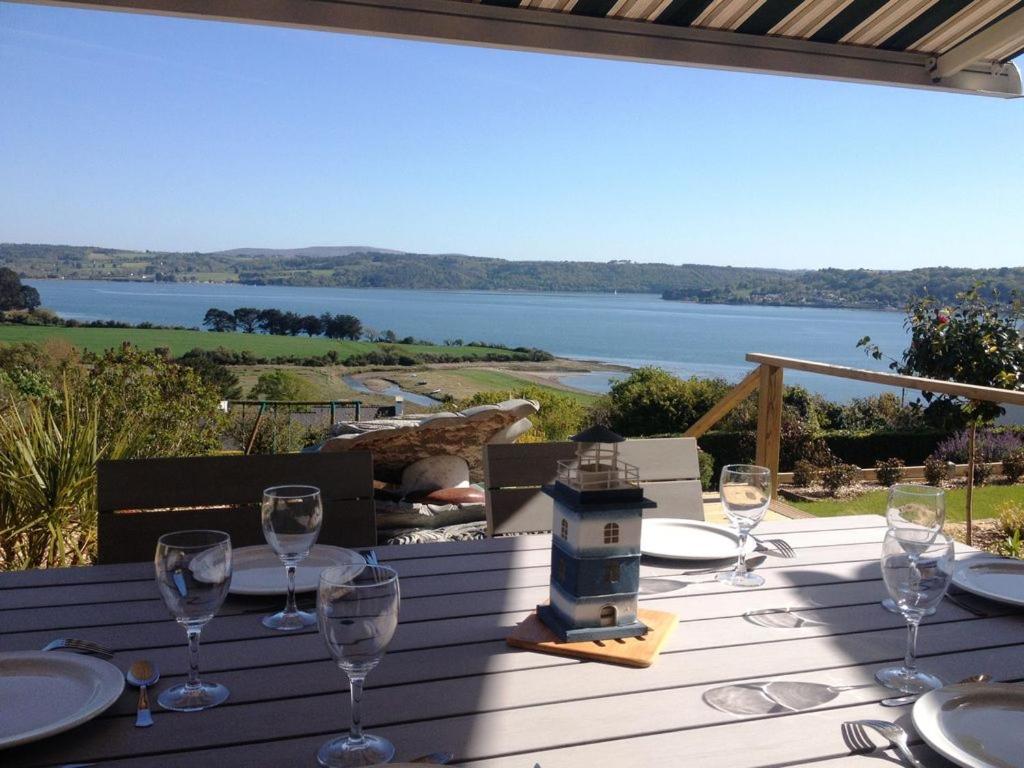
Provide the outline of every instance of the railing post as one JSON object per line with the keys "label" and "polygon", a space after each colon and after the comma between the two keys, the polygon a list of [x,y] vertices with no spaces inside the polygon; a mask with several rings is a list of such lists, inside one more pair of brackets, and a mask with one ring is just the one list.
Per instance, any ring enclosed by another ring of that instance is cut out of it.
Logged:
{"label": "railing post", "polygon": [[773,494],[777,487],[780,451],[783,384],[783,369],[777,366],[761,365],[760,370],[757,435],[756,440],[756,464],[770,468]]}

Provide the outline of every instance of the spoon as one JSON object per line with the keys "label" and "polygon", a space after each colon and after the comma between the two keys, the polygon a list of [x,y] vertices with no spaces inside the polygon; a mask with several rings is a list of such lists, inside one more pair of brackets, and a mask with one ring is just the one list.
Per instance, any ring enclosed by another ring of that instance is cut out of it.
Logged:
{"label": "spoon", "polygon": [[[880,701],[881,705],[888,707],[896,707],[914,703],[923,694],[913,694],[904,696],[884,699]],[[991,676],[983,673],[968,677],[960,681],[956,684],[979,683],[983,683],[991,681]]]}
{"label": "spoon", "polygon": [[147,687],[156,683],[159,679],[159,671],[154,663],[143,660],[137,660],[132,663],[126,675],[127,682],[140,689],[137,711],[136,727],[148,727],[153,725],[153,720],[151,714]]}

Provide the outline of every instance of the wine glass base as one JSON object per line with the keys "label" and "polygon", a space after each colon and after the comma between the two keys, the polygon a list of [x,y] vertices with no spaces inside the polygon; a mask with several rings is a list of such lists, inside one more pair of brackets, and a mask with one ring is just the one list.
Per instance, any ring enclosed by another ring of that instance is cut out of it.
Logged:
{"label": "wine glass base", "polygon": [[355,766],[369,766],[391,762],[395,754],[395,748],[389,741],[381,737],[365,734],[359,742],[350,741],[347,737],[340,737],[327,742],[319,750],[317,756],[318,764],[327,768],[349,768]]}
{"label": "wine glass base", "polygon": [[159,695],[157,700],[161,707],[168,710],[184,712],[200,711],[219,705],[229,698],[229,690],[221,684],[203,682],[193,689],[183,685],[179,685],[166,690]]}
{"label": "wine glass base", "polygon": [[299,611],[290,613],[283,610],[275,614],[263,618],[262,623],[264,627],[280,631],[295,631],[315,626],[317,622],[316,614],[311,612]]}
{"label": "wine glass base", "polygon": [[900,665],[878,670],[875,674],[875,678],[879,683],[887,688],[907,694],[920,694],[943,687],[943,681],[935,676],[919,670],[913,672]]}
{"label": "wine glass base", "polygon": [[[883,608],[891,613],[902,615],[894,600],[891,598],[885,598],[879,603]],[[937,609],[935,606],[927,609],[924,613],[925,616],[933,615]]]}
{"label": "wine glass base", "polygon": [[741,574],[733,572],[719,574],[716,581],[736,587],[744,587],[746,588],[762,586],[765,582],[763,577],[757,574],[748,572]]}

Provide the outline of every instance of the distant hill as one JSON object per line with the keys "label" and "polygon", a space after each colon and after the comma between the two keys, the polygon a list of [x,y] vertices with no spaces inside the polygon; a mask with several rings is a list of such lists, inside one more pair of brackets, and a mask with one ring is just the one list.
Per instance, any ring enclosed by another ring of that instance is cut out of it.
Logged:
{"label": "distant hill", "polygon": [[330,258],[349,255],[357,253],[376,253],[399,254],[404,252],[396,250],[378,248],[370,246],[314,246],[308,247],[291,249],[239,248],[222,251],[212,252],[208,255],[229,257],[233,256],[248,257],[262,256],[275,257],[311,257]]}
{"label": "distant hill", "polygon": [[249,284],[426,289],[648,293],[660,293],[665,299],[701,302],[890,309],[901,309],[909,299],[927,293],[945,301],[979,281],[1007,296],[1013,289],[1024,293],[1024,268],[966,269],[940,267],[907,271],[857,270],[792,270],[683,264],[643,263],[630,260],[596,261],[516,261],[451,254],[420,254],[362,246],[334,246],[288,249],[241,248],[212,253],[142,252],[95,247],[0,243],[0,266],[12,267],[24,277],[113,280],[242,282]]}

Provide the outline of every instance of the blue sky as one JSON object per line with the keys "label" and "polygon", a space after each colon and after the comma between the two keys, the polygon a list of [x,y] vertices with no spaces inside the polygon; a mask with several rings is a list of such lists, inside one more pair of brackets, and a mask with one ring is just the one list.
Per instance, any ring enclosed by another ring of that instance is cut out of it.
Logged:
{"label": "blue sky", "polygon": [[427,252],[454,252],[513,259],[631,260],[796,267],[1018,266],[1024,264],[1019,184],[1024,175],[1024,102],[818,81],[544,55],[296,30],[0,3],[0,240],[176,250],[359,244]]}

